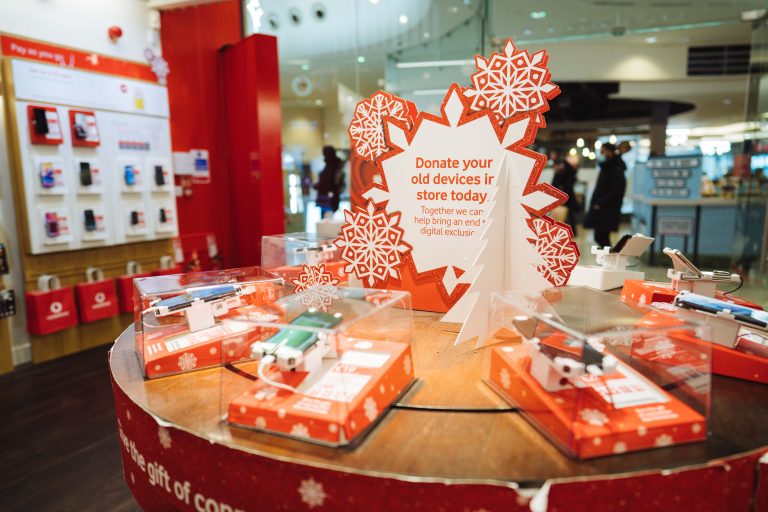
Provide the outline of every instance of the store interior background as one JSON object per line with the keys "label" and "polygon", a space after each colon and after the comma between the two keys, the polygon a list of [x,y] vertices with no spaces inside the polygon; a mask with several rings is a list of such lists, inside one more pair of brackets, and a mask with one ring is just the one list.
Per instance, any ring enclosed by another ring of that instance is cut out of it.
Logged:
{"label": "store interior background", "polygon": [[[238,210],[224,214],[218,209],[233,187],[225,161],[229,143],[218,129],[225,111],[220,92],[218,51],[252,33],[276,37],[278,60],[262,59],[237,93],[248,94],[249,79],[260,88],[255,97],[277,93],[261,86],[258,76],[272,74],[279,78],[279,111],[261,124],[281,122],[281,153],[272,160],[263,156],[263,171],[283,178],[283,201],[260,190],[249,208],[260,209],[259,215],[285,216],[285,231],[314,231],[320,216],[311,186],[323,166],[322,147],[331,144],[345,161],[349,156],[348,125],[357,102],[382,88],[414,102],[420,111],[437,112],[447,86],[453,82],[468,86],[474,55],[499,51],[508,36],[531,52],[547,48],[553,80],[561,89],[535,146],[547,155],[579,158],[578,191],[588,201],[596,176],[596,154],[601,143],[630,141],[633,149],[624,156],[629,170],[622,233],[636,230],[641,203],[633,195],[634,168],[652,155],[703,154],[705,175],[715,185],[706,192],[734,197],[727,214],[702,215],[701,237],[718,248],[711,254],[701,253],[701,268],[737,268],[746,275],[742,295],[765,304],[766,195],[768,187],[760,172],[768,163],[768,86],[765,79],[767,31],[763,0],[685,1],[663,2],[653,1],[541,0],[536,3],[500,0],[228,0],[217,2],[181,0],[31,0],[0,2],[0,32],[144,63],[146,47],[168,59],[173,150],[210,149],[212,183],[191,185],[191,196],[178,198],[180,235],[189,239],[211,233],[216,236],[221,260],[204,262],[204,266],[247,264],[250,245],[231,227]],[[17,240],[5,132],[0,135],[0,218],[7,240]],[[13,361],[17,366],[32,359],[22,310],[11,325]],[[665,279],[668,262],[664,256],[639,263],[650,278]],[[590,263],[591,232],[580,228],[577,235],[584,263]],[[23,291],[25,282],[19,265],[13,265],[9,286]],[[122,27],[123,37],[115,44],[104,35],[113,24]],[[684,239],[668,235],[664,244],[683,249]],[[345,194],[337,220],[348,203],[350,180],[347,176]],[[20,260],[18,244],[11,244],[11,262]],[[244,130],[268,131],[266,127],[246,124]],[[541,181],[551,181],[552,169],[548,166]]]}

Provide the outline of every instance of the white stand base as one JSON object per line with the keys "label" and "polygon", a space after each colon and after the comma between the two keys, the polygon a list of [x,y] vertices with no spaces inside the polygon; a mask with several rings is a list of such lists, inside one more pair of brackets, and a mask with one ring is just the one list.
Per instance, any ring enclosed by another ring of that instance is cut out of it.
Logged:
{"label": "white stand base", "polygon": [[605,291],[622,287],[625,280],[629,279],[634,280],[644,280],[644,272],[631,270],[605,270],[599,266],[583,266],[579,265],[574,268],[567,284],[577,286],[587,286],[597,290]]}

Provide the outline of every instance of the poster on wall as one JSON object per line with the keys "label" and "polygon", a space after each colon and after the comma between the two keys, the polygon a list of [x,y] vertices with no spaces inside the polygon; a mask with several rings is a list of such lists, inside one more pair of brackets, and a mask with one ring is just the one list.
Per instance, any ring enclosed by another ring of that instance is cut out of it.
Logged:
{"label": "poster on wall", "polygon": [[547,158],[527,148],[535,140],[537,129],[545,127],[544,114],[560,89],[550,80],[545,50],[530,54],[508,40],[501,53],[475,57],[476,68],[470,87],[452,84],[446,91],[439,113],[417,112],[413,104],[382,90],[357,104],[349,130],[353,151],[352,168],[374,167],[368,179],[352,178],[352,209],[344,212],[345,223],[335,245],[341,248],[347,270],[364,286],[411,291],[415,308],[444,313],[443,321],[464,323],[457,342],[477,338],[478,344],[486,341],[489,293],[506,289],[536,289],[565,285],[580,256],[569,227],[552,219],[546,214],[566,201],[566,195],[539,179]]}

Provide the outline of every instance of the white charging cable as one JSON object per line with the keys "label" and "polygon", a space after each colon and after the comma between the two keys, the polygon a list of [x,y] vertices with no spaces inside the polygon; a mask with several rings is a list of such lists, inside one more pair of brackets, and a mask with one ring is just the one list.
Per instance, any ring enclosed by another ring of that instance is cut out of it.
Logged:
{"label": "white charging cable", "polygon": [[296,393],[298,389],[294,387],[287,384],[278,382],[266,376],[264,371],[266,367],[276,362],[276,358],[273,354],[266,355],[260,360],[257,373],[259,378],[265,383],[274,387],[282,389]]}

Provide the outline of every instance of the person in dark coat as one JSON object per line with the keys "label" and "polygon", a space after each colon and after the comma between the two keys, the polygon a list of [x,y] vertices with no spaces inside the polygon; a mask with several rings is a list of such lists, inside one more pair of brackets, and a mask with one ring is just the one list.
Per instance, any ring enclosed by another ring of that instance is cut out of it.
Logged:
{"label": "person in dark coat", "polygon": [[317,191],[317,197],[316,204],[321,210],[321,216],[324,217],[327,211],[333,213],[337,211],[339,207],[341,191],[344,183],[344,179],[342,171],[342,160],[338,158],[334,146],[323,146],[323,153],[325,161],[325,168],[320,172],[318,182],[313,186]]}
{"label": "person in dark coat", "polygon": [[568,195],[568,199],[564,205],[568,210],[565,221],[571,228],[574,235],[576,235],[576,214],[581,211],[581,205],[576,196],[574,189],[577,177],[577,171],[576,167],[566,160],[558,160],[554,166],[554,174],[552,182],[553,186]]}
{"label": "person in dark coat", "polygon": [[604,159],[600,164],[600,169],[588,212],[584,221],[584,227],[594,229],[594,240],[600,247],[611,246],[610,233],[618,230],[621,216],[621,208],[626,187],[626,178],[624,174],[626,167],[614,144],[606,143],[601,146],[600,152]]}

